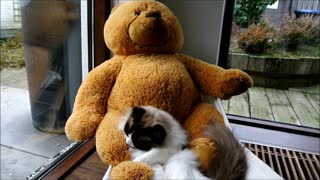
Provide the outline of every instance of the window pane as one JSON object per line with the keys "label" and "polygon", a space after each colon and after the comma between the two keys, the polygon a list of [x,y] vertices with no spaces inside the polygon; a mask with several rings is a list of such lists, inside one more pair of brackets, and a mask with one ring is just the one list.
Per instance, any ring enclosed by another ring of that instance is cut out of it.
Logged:
{"label": "window pane", "polygon": [[[255,86],[246,93],[235,97],[228,101],[224,101],[225,110],[230,114],[243,116],[290,124],[315,128],[319,128],[320,124],[319,103],[320,105],[320,87],[319,83],[320,71],[320,39],[319,35],[320,29],[320,13],[318,0],[302,1],[298,0],[288,1],[266,0],[247,1],[243,0],[237,0],[234,9],[234,14],[228,62],[228,68],[238,68],[244,70],[253,77]],[[269,5],[276,4],[277,8],[267,8]]]}
{"label": "window pane", "polygon": [[[11,1],[1,1],[1,40],[0,44],[1,50],[1,164],[1,179],[24,179],[46,162],[55,158],[68,146],[73,145],[64,134],[64,125],[72,109],[75,95],[81,81],[81,57],[80,10],[80,0],[61,1],[41,0],[21,1],[21,9]],[[22,17],[22,22],[17,22],[20,18],[20,10]]]}

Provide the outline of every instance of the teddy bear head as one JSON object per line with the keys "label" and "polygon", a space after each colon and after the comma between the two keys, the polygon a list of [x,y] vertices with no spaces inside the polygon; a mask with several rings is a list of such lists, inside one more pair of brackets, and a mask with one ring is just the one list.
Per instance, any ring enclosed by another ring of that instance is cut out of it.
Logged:
{"label": "teddy bear head", "polygon": [[170,10],[170,9],[161,3],[151,0],[141,0],[143,1],[135,0],[120,4],[118,6],[114,7],[104,27],[104,38],[107,46],[112,52],[118,55],[130,55],[142,53],[174,53],[181,49],[183,44],[183,34],[181,26],[177,18]]}

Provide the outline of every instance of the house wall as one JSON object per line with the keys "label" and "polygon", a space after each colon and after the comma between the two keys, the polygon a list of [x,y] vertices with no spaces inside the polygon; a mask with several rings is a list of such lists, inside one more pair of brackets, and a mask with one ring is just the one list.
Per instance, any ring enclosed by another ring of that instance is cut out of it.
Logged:
{"label": "house wall", "polygon": [[282,20],[284,16],[288,15],[289,13],[290,0],[279,0],[278,8],[276,9],[266,9],[264,13],[263,14],[263,18],[268,20],[270,22],[275,25],[280,25],[281,21]]}
{"label": "house wall", "polygon": [[[278,25],[280,24],[282,19],[284,16],[289,15],[289,14],[291,10],[291,15],[294,15],[294,10],[306,9],[313,10],[318,10],[320,9],[320,5],[319,0],[278,0],[279,6],[278,4],[278,9],[266,9],[266,10],[263,15],[263,18],[267,19],[270,22],[276,25]],[[292,1],[292,6],[290,11],[290,9],[290,1]]]}
{"label": "house wall", "polygon": [[16,29],[21,29],[21,22],[14,22],[14,17],[13,4],[13,0],[1,0],[0,3],[0,38],[11,36],[18,30]]}

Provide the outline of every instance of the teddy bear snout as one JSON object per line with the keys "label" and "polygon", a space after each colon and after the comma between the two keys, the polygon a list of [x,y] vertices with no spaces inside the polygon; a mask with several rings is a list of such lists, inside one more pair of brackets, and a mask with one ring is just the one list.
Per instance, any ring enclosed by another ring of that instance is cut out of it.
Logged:
{"label": "teddy bear snout", "polygon": [[146,13],[146,17],[150,17],[161,18],[161,13],[158,11],[150,11]]}

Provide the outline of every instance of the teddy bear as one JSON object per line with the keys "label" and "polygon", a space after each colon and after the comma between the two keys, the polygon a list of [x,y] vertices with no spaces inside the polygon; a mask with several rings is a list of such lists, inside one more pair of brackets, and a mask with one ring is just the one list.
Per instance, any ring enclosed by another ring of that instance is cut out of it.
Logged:
{"label": "teddy bear", "polygon": [[119,117],[123,115],[130,107],[149,105],[163,110],[173,115],[187,131],[190,138],[189,146],[198,157],[201,167],[204,171],[214,158],[216,151],[214,141],[204,136],[204,129],[210,125],[213,120],[223,124],[223,117],[213,106],[201,99],[202,94],[222,99],[227,99],[244,92],[253,85],[252,79],[246,73],[236,69],[227,70],[178,52],[183,47],[183,33],[182,28],[176,16],[162,3],[151,0],[133,0],[114,7],[104,26],[104,39],[107,46],[113,53],[113,57],[92,70],[81,84],[76,97],[73,111],[66,124],[65,131],[68,138],[75,141],[83,141],[95,135],[96,139],[96,149],[102,161],[112,166],[111,179],[151,179],[153,174],[151,167],[144,163],[131,161],[131,157],[123,133],[118,128]]}

